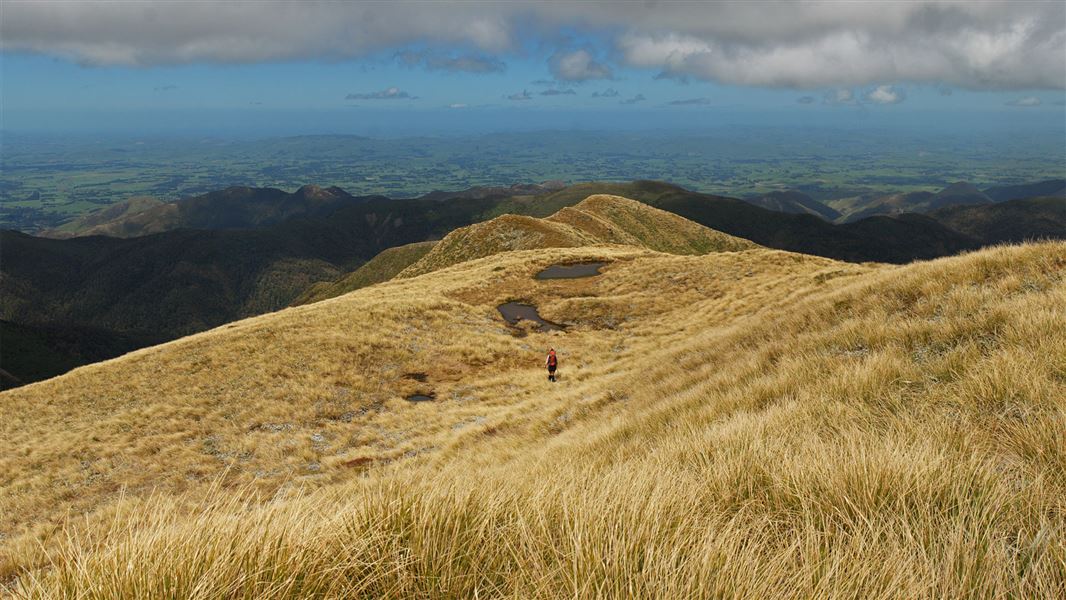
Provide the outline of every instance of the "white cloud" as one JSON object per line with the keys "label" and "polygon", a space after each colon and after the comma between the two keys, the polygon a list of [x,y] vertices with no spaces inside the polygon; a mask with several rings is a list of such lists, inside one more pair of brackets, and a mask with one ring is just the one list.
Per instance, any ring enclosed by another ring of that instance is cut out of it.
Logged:
{"label": "white cloud", "polygon": [[786,3],[769,5],[764,2],[746,5],[713,5],[718,13],[686,29],[679,23],[675,31],[656,32],[649,22],[617,38],[616,45],[626,62],[634,66],[662,69],[662,77],[692,77],[741,85],[803,88],[874,84],[884,80],[940,83],[973,89],[1023,88],[1066,88],[1066,14],[1061,3],[842,3]]}
{"label": "white cloud", "polygon": [[1034,107],[1039,106],[1043,103],[1040,98],[1033,96],[1027,96],[1005,103],[1009,106],[1024,107]]}
{"label": "white cloud", "polygon": [[[350,58],[415,44],[429,48],[437,62],[421,61],[428,68],[487,73],[501,68],[494,61],[528,46],[523,43],[539,32],[580,31],[592,39],[607,38],[626,65],[651,69],[682,80],[687,77],[744,85],[800,88],[874,86],[883,82],[928,83],[968,89],[1066,89],[1066,3],[998,0],[976,2],[946,1],[697,3],[561,3],[492,1],[436,3],[253,2],[244,0],[222,3],[131,0],[124,2],[45,2],[6,0],[0,27],[0,49],[37,52],[93,65],[148,66],[207,62],[231,63]],[[610,78],[614,73],[588,50],[558,53],[551,66],[557,78],[569,81]]]}
{"label": "white cloud", "polygon": [[605,79],[611,79],[613,75],[612,71],[608,66],[596,61],[589,51],[581,49],[571,52],[558,52],[549,59],[549,66],[552,73],[557,79],[564,81],[581,81]]}
{"label": "white cloud", "polygon": [[463,103],[454,103],[449,105],[449,108],[454,109],[458,109],[467,108],[468,106],[467,104]]}
{"label": "white cloud", "polygon": [[826,93],[824,99],[824,103],[829,104],[835,104],[852,105],[856,103],[855,94],[850,88],[839,88]]}
{"label": "white cloud", "polygon": [[901,102],[906,98],[905,94],[902,90],[889,85],[880,85],[865,94],[865,98],[867,101],[879,104],[897,104]]}
{"label": "white cloud", "polygon": [[411,95],[407,92],[395,87],[390,87],[383,90],[366,93],[350,93],[344,98],[347,100],[384,100],[407,99],[417,99],[417,97]]}

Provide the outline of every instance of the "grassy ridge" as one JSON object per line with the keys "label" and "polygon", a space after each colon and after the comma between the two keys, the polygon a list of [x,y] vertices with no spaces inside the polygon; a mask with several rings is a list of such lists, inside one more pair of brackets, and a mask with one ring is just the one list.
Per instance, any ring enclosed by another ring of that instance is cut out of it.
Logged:
{"label": "grassy ridge", "polygon": [[756,244],[708,228],[673,214],[618,196],[598,194],[588,197],[572,207],[565,207],[545,219],[509,214],[453,231],[437,244],[427,255],[397,274],[402,278],[417,276],[469,260],[514,250],[574,247],[602,244],[620,244],[674,254],[701,254],[714,251],[735,251],[756,248]]}
{"label": "grassy ridge", "polygon": [[[905,267],[862,266],[762,249],[692,257],[595,247],[505,253],[240,323],[6,393],[0,450],[7,577],[18,596],[367,597],[1057,597],[1066,587],[1066,405],[1066,243],[997,248]],[[552,320],[572,324],[569,333],[510,335],[492,311],[496,301],[526,298]],[[589,280],[536,282],[530,277],[550,260],[609,260],[603,276]],[[548,387],[538,367],[542,345],[560,349],[562,384]],[[424,372],[439,402],[411,406],[399,397],[422,386],[409,372]],[[80,524],[61,518],[67,508],[97,515]],[[48,430],[66,413],[65,432]],[[125,500],[113,495],[119,484],[129,486]]]}

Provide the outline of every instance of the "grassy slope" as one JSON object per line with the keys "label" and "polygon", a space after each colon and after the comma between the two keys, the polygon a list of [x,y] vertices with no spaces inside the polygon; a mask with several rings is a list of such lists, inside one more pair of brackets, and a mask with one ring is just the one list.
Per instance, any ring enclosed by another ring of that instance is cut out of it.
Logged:
{"label": "grassy slope", "polygon": [[[142,595],[292,597],[308,596],[529,597],[1055,597],[1066,587],[1066,427],[1066,243],[1001,248],[901,267],[849,264],[765,249],[691,257],[611,246],[510,252],[234,324],[2,394],[0,510],[7,575],[54,561],[54,568],[24,574],[13,585],[26,596],[90,590],[100,597]],[[514,337],[502,324],[493,306],[512,297],[534,301],[546,318],[573,325],[568,332]],[[552,261],[611,260],[601,278],[536,282],[531,276]],[[562,383],[548,387],[538,366],[549,343],[560,350]],[[438,402],[408,405],[401,395],[431,388]],[[240,484],[245,493],[285,491],[266,503],[231,493]],[[85,522],[64,519],[67,511],[99,514]],[[69,542],[53,534],[60,525],[80,534]]]}
{"label": "grassy slope", "polygon": [[[739,200],[694,193],[661,182],[579,184],[545,194],[505,196],[465,192],[405,200],[376,197],[353,198],[339,189],[306,186],[292,194],[270,189],[231,188],[148,209],[106,222],[107,232],[125,236],[175,227],[194,227],[123,240],[83,237],[66,240],[51,240],[0,231],[0,245],[7,250],[0,275],[0,318],[27,326],[100,328],[131,339],[169,339],[288,305],[314,284],[340,277],[388,247],[440,238],[454,229],[504,213],[546,217],[595,193],[620,194],[671,211],[708,227],[771,247],[855,261],[901,262],[950,254],[979,246],[981,242],[947,228],[932,220],[876,219],[838,227],[808,215],[792,215],[764,210]],[[88,349],[76,349],[75,356],[89,356]]]}
{"label": "grassy slope", "polygon": [[404,269],[424,257],[438,242],[428,241],[409,244],[386,249],[356,270],[333,282],[319,282],[312,286],[292,302],[293,306],[308,304],[335,297],[391,279]]}
{"label": "grassy slope", "polygon": [[557,248],[604,244],[621,244],[674,254],[699,254],[715,251],[736,251],[758,247],[751,242],[715,231],[678,216],[626,198],[602,194],[590,196],[572,207],[565,207],[546,219],[509,214],[453,231],[439,243],[422,259],[400,272],[399,277],[412,277],[466,261],[508,251],[541,248]]}

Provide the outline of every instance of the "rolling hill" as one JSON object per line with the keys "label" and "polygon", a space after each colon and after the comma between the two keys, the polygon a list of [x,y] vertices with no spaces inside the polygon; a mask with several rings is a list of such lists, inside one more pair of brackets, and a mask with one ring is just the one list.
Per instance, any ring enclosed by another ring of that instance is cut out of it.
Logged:
{"label": "rolling hill", "polygon": [[983,204],[993,202],[990,197],[975,186],[967,182],[955,182],[936,192],[921,191],[889,194],[885,195],[877,194],[866,195],[848,199],[839,199],[827,203],[839,210],[837,222],[848,223],[875,216],[891,216],[908,213],[926,213],[944,207]]}
{"label": "rolling hill", "polygon": [[1008,186],[999,186],[986,189],[983,192],[995,202],[1002,202],[1037,197],[1055,197],[1066,198],[1066,179],[1054,179],[1028,184],[1023,184]]}
{"label": "rolling hill", "polygon": [[[62,596],[89,589],[101,597],[186,596],[323,597],[873,597],[1052,596],[1066,584],[1060,531],[1066,526],[1066,439],[1060,435],[1066,415],[1066,244],[1060,242],[998,248],[903,266],[852,263],[764,248],[683,256],[594,240],[588,245],[503,251],[200,333],[0,394],[0,490],[0,578],[15,597]],[[521,299],[567,329],[548,333],[506,325],[495,307]],[[607,262],[600,276],[538,281],[533,275],[551,264]],[[546,383],[541,362],[549,344],[560,352],[560,383]],[[605,198],[593,210],[632,216],[633,204]],[[431,395],[432,402],[407,402],[410,394]]]}
{"label": "rolling hill", "polygon": [[718,251],[739,251],[758,247],[751,242],[715,231],[678,216],[626,198],[608,195],[592,195],[572,207],[566,207],[545,219],[523,216],[507,215],[455,230],[438,243],[422,258],[399,273],[400,278],[413,277],[463,262],[508,251],[620,244],[674,254],[701,254]]}
{"label": "rolling hill", "polygon": [[[204,330],[240,318],[276,310],[335,285],[336,290],[354,289],[370,271],[351,275],[377,254],[391,247],[440,239],[455,229],[507,214],[545,218],[596,194],[621,195],[680,216],[724,234],[768,247],[844,260],[899,263],[954,254],[1003,240],[1002,236],[981,237],[983,229],[957,230],[927,215],[876,217],[836,226],[812,215],[789,214],[762,209],[740,200],[692,192],[662,182],[633,182],[481,189],[402,200],[373,197],[354,198],[335,189],[306,186],[292,195],[278,190],[235,188],[179,202],[161,215],[185,215],[179,221],[142,217],[162,207],[150,207],[106,223],[111,230],[128,232],[165,229],[178,222],[182,228],[131,238],[85,236],[62,239],[39,238],[9,231],[0,232],[4,258],[0,263],[0,318],[12,324],[48,332],[67,340],[51,365],[11,367],[5,358],[23,352],[20,344],[32,342],[39,351],[42,337],[11,336],[1,341],[0,367],[13,375],[4,382],[36,380],[34,373],[54,372],[71,357],[106,357],[101,348],[119,352],[130,339],[143,346]],[[1016,232],[1048,230],[1044,216],[1015,210],[1011,227]],[[220,213],[211,217],[212,201],[220,201]],[[92,349],[69,345],[83,339]],[[95,332],[88,337],[75,333],[88,330]],[[633,243],[627,237],[610,242]]]}
{"label": "rolling hill", "polygon": [[168,203],[136,199],[101,209],[55,229],[42,232],[41,237],[63,238],[91,236],[97,235],[124,238],[138,237],[180,229],[251,229],[276,224],[294,217],[314,218],[326,216],[343,206],[384,197],[374,196],[357,198],[336,187],[324,188],[314,185],[306,185],[291,193],[272,188],[233,187]]}
{"label": "rolling hill", "polygon": [[808,214],[822,218],[828,221],[833,221],[841,216],[838,211],[798,191],[790,190],[786,191],[775,191],[759,196],[743,199],[751,204],[773,211],[797,214]]}
{"label": "rolling hill", "polygon": [[1007,201],[995,204],[971,206],[954,206],[934,211],[931,215],[945,225],[974,239],[980,239],[990,243],[1012,243],[1043,239],[1063,239],[1066,235],[1066,197],[1044,197]]}

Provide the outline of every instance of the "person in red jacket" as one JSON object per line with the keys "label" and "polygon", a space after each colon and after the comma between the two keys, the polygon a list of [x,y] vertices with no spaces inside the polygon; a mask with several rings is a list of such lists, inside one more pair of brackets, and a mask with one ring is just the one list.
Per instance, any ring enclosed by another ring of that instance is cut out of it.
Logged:
{"label": "person in red jacket", "polygon": [[546,365],[548,372],[548,380],[552,382],[556,382],[556,378],[555,374],[558,366],[558,359],[554,349],[550,347],[546,361]]}

